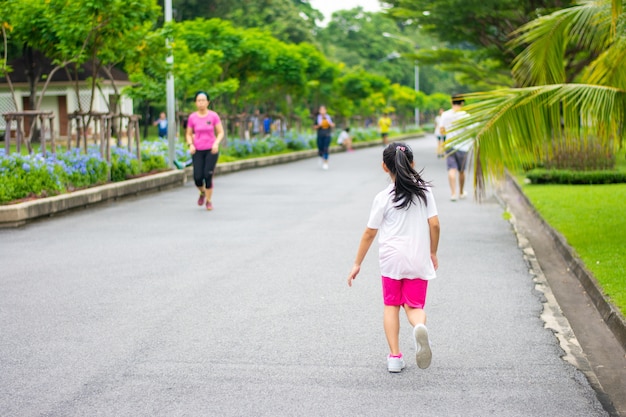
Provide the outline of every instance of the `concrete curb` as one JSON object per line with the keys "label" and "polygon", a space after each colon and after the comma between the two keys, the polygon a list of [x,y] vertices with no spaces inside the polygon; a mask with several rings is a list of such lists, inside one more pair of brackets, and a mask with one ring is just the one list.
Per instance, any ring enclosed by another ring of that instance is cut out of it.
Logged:
{"label": "concrete curb", "polygon": [[[9,228],[22,226],[31,221],[76,209],[84,208],[97,204],[125,197],[164,190],[169,188],[181,186],[193,177],[191,166],[181,170],[173,170],[130,180],[93,187],[87,189],[50,197],[43,198],[16,204],[0,206],[0,228]],[[317,156],[317,150],[305,150],[291,153],[218,164],[216,168],[215,175],[221,175],[239,171],[292,162]],[[353,148],[357,149],[382,145],[379,141],[353,143]],[[424,135],[410,134],[393,137],[392,140],[404,140]],[[344,152],[343,146],[334,146],[330,148],[331,153]]]}
{"label": "concrete curb", "polygon": [[0,228],[15,227],[23,225],[30,221],[74,209],[81,208],[131,195],[136,195],[183,185],[185,181],[185,173],[181,171],[169,171],[116,183],[112,183],[56,196],[38,199],[21,203],[4,206],[0,206]]}
{"label": "concrete curb", "polygon": [[579,281],[591,299],[599,313],[623,349],[626,350],[626,319],[621,313],[607,298],[603,293],[599,284],[591,272],[586,269],[582,261],[577,257],[573,248],[569,246],[565,238],[553,228],[542,218],[523,191],[518,183],[514,178],[507,174],[506,180],[511,183],[520,196],[532,210],[534,214],[552,238],[557,249],[567,264],[569,269]]}

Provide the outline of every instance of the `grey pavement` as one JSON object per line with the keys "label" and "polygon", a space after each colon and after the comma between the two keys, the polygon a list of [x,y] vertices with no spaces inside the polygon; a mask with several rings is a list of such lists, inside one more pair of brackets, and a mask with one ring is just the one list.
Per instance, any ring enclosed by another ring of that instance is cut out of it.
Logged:
{"label": "grey pavement", "polygon": [[208,212],[194,205],[198,194],[192,184],[151,195],[129,198],[27,225],[20,229],[0,230],[0,416],[380,416],[403,415],[446,416],[608,416],[584,374],[561,357],[564,353],[553,331],[546,328],[541,317],[545,295],[537,290],[533,274],[500,205],[492,195],[482,205],[470,200],[450,202],[444,161],[435,158],[435,140],[430,137],[410,141],[425,178],[433,182],[442,226],[438,278],[431,282],[426,309],[434,356],[432,366],[424,371],[416,367],[408,322],[402,318],[401,345],[409,366],[400,375],[386,372],[387,347],[382,327],[382,306],[376,247],[372,248],[352,289],[345,284],[374,195],[389,182],[380,166],[382,147],[331,155],[330,171],[322,171],[313,159],[220,176],[215,179],[214,211]]}

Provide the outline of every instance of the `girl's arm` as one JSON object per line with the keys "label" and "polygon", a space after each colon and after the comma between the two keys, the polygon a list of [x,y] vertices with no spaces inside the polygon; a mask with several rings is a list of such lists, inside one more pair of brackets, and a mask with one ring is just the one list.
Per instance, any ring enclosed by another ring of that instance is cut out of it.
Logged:
{"label": "girl's arm", "polygon": [[349,286],[352,286],[352,282],[356,277],[360,271],[360,267],[362,262],[366,255],[377,233],[377,229],[366,228],[365,232],[363,233],[357,253],[354,264],[350,273],[347,281]]}
{"label": "girl's arm", "polygon": [[435,270],[438,270],[438,265],[437,252],[440,233],[440,226],[438,216],[434,216],[430,218],[429,217],[428,221],[430,232],[430,254]]}

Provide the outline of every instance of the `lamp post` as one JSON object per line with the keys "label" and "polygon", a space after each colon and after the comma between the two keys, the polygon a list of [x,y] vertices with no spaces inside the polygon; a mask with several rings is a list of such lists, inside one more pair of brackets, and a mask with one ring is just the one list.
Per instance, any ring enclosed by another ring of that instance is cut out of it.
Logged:
{"label": "lamp post", "polygon": [[[169,166],[174,168],[176,139],[176,133],[178,129],[176,121],[175,96],[173,69],[174,58],[169,38],[167,41],[168,54],[166,60],[166,62],[169,68],[166,80],[167,119],[168,133],[168,142]],[[164,4],[165,12],[165,23],[172,21],[172,0],[165,0]]]}
{"label": "lamp post", "polygon": [[[416,59],[414,62],[414,88],[416,92],[419,92],[419,67],[418,62]],[[383,32],[382,35],[388,38],[393,38],[401,41],[410,43],[416,50],[419,47],[411,41],[391,34],[387,32]],[[415,124],[418,128],[420,125],[420,112],[419,107],[415,107]],[[396,53],[392,59],[400,56]]]}

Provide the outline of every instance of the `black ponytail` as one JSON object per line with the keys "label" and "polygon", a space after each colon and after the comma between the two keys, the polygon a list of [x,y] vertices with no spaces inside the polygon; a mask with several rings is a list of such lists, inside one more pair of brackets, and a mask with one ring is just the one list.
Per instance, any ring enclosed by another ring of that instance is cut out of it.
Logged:
{"label": "black ponytail", "polygon": [[383,152],[383,161],[391,173],[395,178],[395,185],[393,202],[398,204],[394,206],[399,209],[408,209],[412,204],[417,203],[414,199],[415,196],[425,205],[427,204],[426,191],[429,183],[423,180],[420,173],[416,172],[412,167],[413,159],[413,155],[412,151],[406,144],[398,142],[393,142],[387,146]]}

